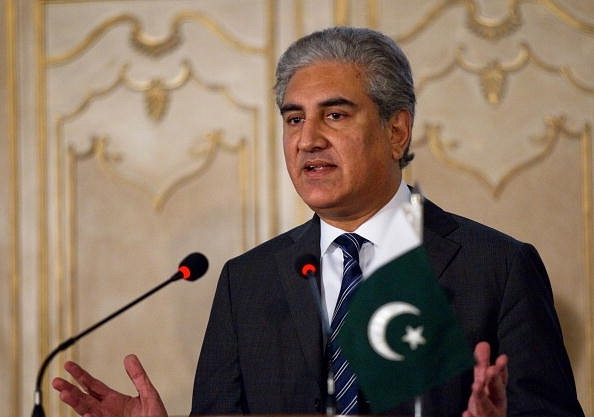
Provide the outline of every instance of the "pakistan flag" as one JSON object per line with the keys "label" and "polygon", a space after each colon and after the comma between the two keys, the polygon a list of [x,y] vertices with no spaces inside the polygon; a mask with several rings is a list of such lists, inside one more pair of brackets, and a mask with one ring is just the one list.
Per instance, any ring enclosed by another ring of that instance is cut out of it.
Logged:
{"label": "pakistan flag", "polygon": [[352,299],[347,317],[338,337],[344,353],[358,378],[360,386],[369,401],[373,413],[388,412],[403,402],[430,390],[473,366],[474,362],[471,350],[435,277],[424,249],[420,246],[416,246],[378,269],[362,283]]}

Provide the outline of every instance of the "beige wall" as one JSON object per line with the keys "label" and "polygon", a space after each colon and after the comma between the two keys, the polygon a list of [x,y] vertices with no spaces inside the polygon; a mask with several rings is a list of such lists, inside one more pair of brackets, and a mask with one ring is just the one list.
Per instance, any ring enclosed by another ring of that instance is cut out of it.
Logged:
{"label": "beige wall", "polygon": [[79,360],[118,389],[133,392],[120,363],[125,353],[139,354],[173,415],[189,411],[193,374],[219,270],[226,259],[309,217],[310,213],[297,199],[283,171],[277,113],[270,93],[275,60],[286,45],[301,34],[338,23],[378,28],[399,41],[411,59],[419,93],[414,135],[415,160],[406,173],[408,181],[419,183],[428,197],[448,209],[489,224],[523,240],[536,244],[549,271],[585,414],[593,414],[593,215],[594,3],[590,0],[557,1],[351,0],[56,1],[3,0],[0,12],[0,360],[2,416],[30,414],[37,367],[53,347],[169,277],[179,260],[192,250],[206,253],[211,265],[207,275],[196,283],[176,283],[84,339],[56,360],[47,372],[44,386],[47,415],[68,415],[48,386],[49,376],[57,375],[67,357]]}

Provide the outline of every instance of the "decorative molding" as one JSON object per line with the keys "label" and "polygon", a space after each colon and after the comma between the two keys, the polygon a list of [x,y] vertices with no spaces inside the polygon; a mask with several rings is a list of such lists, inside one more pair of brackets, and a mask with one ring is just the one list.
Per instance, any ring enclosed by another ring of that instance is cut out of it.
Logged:
{"label": "decorative molding", "polygon": [[158,78],[147,81],[143,81],[135,80],[128,76],[128,64],[123,67],[121,73],[121,78],[123,82],[130,90],[144,93],[146,106],[146,111],[149,118],[155,121],[161,121],[165,115],[170,101],[171,91],[178,89],[185,85],[194,76],[189,60],[183,60],[180,71],[177,77],[168,81]]}
{"label": "decorative molding", "polygon": [[[118,153],[108,151],[110,139],[106,137],[92,137],[92,154],[96,157],[98,164],[104,172],[108,173],[111,177],[133,186],[142,191],[151,197],[152,205],[156,210],[162,210],[167,200],[184,184],[198,177],[207,170],[214,160],[219,150],[240,154],[240,159],[245,160],[245,152],[247,140],[241,137],[235,144],[227,142],[223,139],[222,131],[216,130],[217,131],[207,132],[202,139],[195,144],[188,152],[199,165],[187,173],[179,177],[160,192],[155,193],[144,185],[137,182],[118,172],[114,167],[124,160],[124,156]],[[246,199],[242,197],[242,202]]]}
{"label": "decorative molding", "polygon": [[[136,47],[138,51],[149,55],[155,59],[180,47],[183,40],[179,34],[181,25],[186,22],[193,21],[199,22],[206,28],[240,52],[251,54],[261,54],[265,56],[267,63],[268,79],[273,79],[276,58],[274,54],[275,48],[275,24],[278,10],[276,0],[266,0],[266,8],[267,22],[266,39],[263,46],[258,46],[247,44],[226,30],[223,26],[203,13],[195,11],[186,11],[178,13],[172,20],[168,37],[160,40],[145,34],[137,17],[126,14],[119,15],[106,20],[96,27],[80,42],[74,47],[65,52],[49,56],[42,56],[40,62],[44,62],[47,68],[68,63],[87,51],[111,30],[119,25],[131,25],[131,44]],[[151,79],[145,87],[147,110],[150,118],[156,121],[161,121],[166,114],[171,95],[170,90],[176,87],[165,83],[159,79]],[[271,229],[273,234],[277,233],[279,224],[276,191],[267,192]],[[274,118],[269,118],[267,134],[270,139],[268,145],[271,160],[275,161],[277,157],[276,144],[276,126]],[[256,213],[254,216],[255,228],[254,234],[256,243],[260,241],[260,221]],[[269,190],[276,190],[277,186],[275,175],[269,175]],[[252,174],[254,183],[259,185],[260,175],[256,169]],[[271,95],[268,106],[270,110],[269,114],[274,114],[275,105]],[[259,127],[255,125],[253,137],[258,139],[261,135]],[[259,120],[259,113],[257,109],[247,109],[253,112],[254,120]],[[253,144],[254,154],[258,154],[260,145],[258,141]],[[109,87],[91,94],[109,93]],[[134,80],[128,78],[129,86],[134,84]],[[213,86],[215,90],[223,87]],[[225,95],[230,98],[229,94],[225,91]],[[237,105],[245,109],[247,106]],[[196,79],[193,73],[191,78]]]}
{"label": "decorative molding", "polygon": [[544,122],[546,131],[540,136],[533,137],[528,140],[538,146],[540,150],[532,156],[513,166],[496,181],[492,181],[482,168],[458,160],[450,156],[449,152],[460,147],[463,140],[445,140],[442,136],[442,129],[440,125],[427,123],[421,137],[414,142],[414,147],[428,146],[431,151],[438,159],[451,168],[468,173],[489,189],[494,198],[499,197],[510,182],[523,171],[537,164],[549,156],[558,142],[562,133],[570,138],[579,138],[584,141],[588,138],[582,138],[583,132],[573,133],[565,126],[566,118],[562,116],[547,118]]}
{"label": "decorative molding", "polygon": [[465,2],[467,8],[466,21],[467,28],[481,38],[491,41],[496,41],[508,36],[518,31],[523,23],[520,10],[520,2],[516,0],[512,0],[508,5],[508,14],[498,21],[480,16],[477,4],[473,1],[469,2]]}
{"label": "decorative molding", "polygon": [[169,35],[160,40],[154,38],[143,32],[140,24],[137,19],[133,18],[132,27],[130,34],[130,44],[139,52],[156,59],[174,51],[182,44],[182,37],[180,34],[180,28],[179,21],[173,24],[170,29]]}
{"label": "decorative molding", "polygon": [[[542,4],[558,19],[563,21],[573,27],[585,33],[590,34],[594,34],[594,24],[581,20],[576,17],[562,6],[558,5],[556,1],[550,0],[536,0]],[[523,0],[525,3],[531,0]],[[521,0],[514,0],[519,1]]]}
{"label": "decorative molding", "polygon": [[147,34],[143,31],[141,22],[137,17],[127,14],[115,16],[104,21],[96,27],[80,42],[68,51],[47,57],[45,61],[47,66],[54,66],[63,65],[89,50],[91,46],[98,42],[107,32],[120,25],[130,25],[130,45],[140,53],[155,59],[160,58],[177,49],[184,43],[180,32],[180,28],[182,24],[188,21],[198,22],[232,46],[240,51],[251,54],[264,54],[268,47],[260,47],[247,44],[232,35],[219,24],[204,13],[193,11],[179,12],[173,19],[168,36],[159,40]]}
{"label": "decorative molding", "polygon": [[[264,49],[266,60],[266,72],[268,99],[266,102],[266,123],[267,123],[265,135],[267,156],[271,167],[271,173],[276,173],[282,166],[282,162],[279,163],[277,128],[278,117],[272,116],[277,114],[277,107],[272,93],[276,67],[278,40],[276,23],[279,21],[280,13],[279,1],[274,0],[267,0],[266,23],[266,45]],[[256,215],[256,242],[260,242],[260,235],[264,239],[278,234],[280,230],[279,197],[279,181],[278,176],[273,174],[268,176],[266,184],[269,187],[263,199],[268,207],[268,230],[262,234],[260,232],[260,221]],[[261,175],[258,169],[254,169],[253,175],[256,184],[260,184]],[[255,156],[260,154],[258,148],[255,149]],[[259,137],[258,133],[255,137]]]}
{"label": "decorative molding", "polygon": [[334,9],[333,13],[334,19],[334,24],[338,26],[343,26],[348,25],[350,19],[349,18],[350,3],[349,0],[334,0]]}
{"label": "decorative molding", "polygon": [[369,28],[376,29],[379,27],[379,7],[378,0],[367,0],[368,10],[368,18],[367,25]]}
{"label": "decorative molding", "polygon": [[[62,142],[58,134],[58,160],[56,172],[58,211],[57,220],[60,229],[65,231],[65,239],[59,238],[57,243],[64,255],[56,259],[57,268],[62,271],[56,284],[56,305],[60,306],[58,333],[72,335],[80,331],[77,318],[79,314],[77,269],[78,261],[78,226],[77,165],[82,161],[94,159],[99,167],[111,177],[150,194],[150,192],[137,183],[119,174],[113,167],[123,161],[124,155],[109,150],[109,137],[92,137],[86,148],[67,145],[65,155],[60,151]],[[246,223],[249,219],[246,210],[249,188],[244,179],[248,177],[247,171],[247,141],[243,137],[235,144],[226,142],[222,131],[214,131],[205,135],[204,140],[188,150],[188,154],[201,163],[200,167],[180,178],[162,194],[153,198],[153,207],[159,210],[176,190],[206,171],[215,159],[220,150],[239,154],[238,174],[240,191],[238,197],[241,208],[242,239],[243,251],[248,249],[248,240]],[[62,404],[58,404],[60,416],[71,415],[72,411]],[[67,353],[72,360],[78,360],[78,350],[76,346]],[[60,367],[65,362],[65,356],[59,358]],[[62,341],[67,336],[60,336]]]}
{"label": "decorative molding", "polygon": [[[37,143],[38,164],[37,169],[38,193],[37,200],[38,204],[37,209],[37,262],[38,278],[37,282],[38,300],[39,305],[37,318],[38,338],[38,363],[42,363],[50,350],[50,296],[49,292],[50,280],[50,260],[49,249],[50,245],[49,202],[48,192],[49,178],[49,172],[46,105],[47,101],[47,79],[44,65],[46,45],[45,40],[45,5],[37,0],[34,4],[33,17],[35,27],[34,31],[35,61],[37,63],[36,72],[35,98]],[[43,400],[45,408],[48,402],[47,398]]]}
{"label": "decorative molding", "polygon": [[427,84],[450,75],[458,67],[470,74],[478,75],[482,93],[488,103],[494,105],[501,103],[504,96],[508,78],[511,73],[519,72],[531,63],[543,71],[559,75],[577,89],[589,94],[594,94],[594,85],[589,85],[577,77],[574,70],[569,66],[557,66],[547,63],[536,55],[526,42],[520,42],[520,52],[512,62],[503,63],[498,60],[492,60],[485,65],[474,64],[466,60],[464,56],[466,48],[463,44],[459,46],[453,59],[445,66],[434,73],[419,77],[416,87],[417,93],[420,94]]}
{"label": "decorative molding", "polygon": [[[581,80],[575,75],[575,71],[569,66],[558,66],[547,63],[533,53],[527,42],[521,42],[520,45],[523,49],[523,55],[522,53],[518,56],[524,61],[532,63],[543,70],[550,73],[557,74],[564,78],[572,85],[576,88],[588,94],[594,94],[594,84],[589,85],[585,82]],[[524,65],[523,61],[522,65]]]}
{"label": "decorative molding", "polygon": [[[112,177],[146,192],[151,193],[140,185],[121,175],[112,167],[122,161],[123,155],[109,151],[109,139],[105,137],[92,137],[87,149],[78,149],[71,145],[67,145],[66,162],[62,162],[62,152],[58,154],[59,161],[57,165],[56,179],[58,192],[56,198],[62,204],[58,204],[59,213],[57,217],[59,228],[65,231],[66,240],[62,239],[57,244],[63,248],[64,256],[56,260],[57,266],[62,272],[56,284],[57,290],[57,305],[62,307],[59,312],[59,333],[76,334],[79,328],[77,319],[79,307],[77,295],[78,291],[78,283],[76,271],[78,263],[78,253],[77,249],[78,235],[77,215],[78,211],[77,184],[77,164],[81,161],[94,158],[101,169]],[[247,251],[248,245],[247,227],[248,215],[246,210],[249,188],[245,179],[249,176],[246,172],[248,163],[247,141],[243,138],[234,144],[226,142],[222,131],[213,131],[205,135],[204,140],[187,151],[194,159],[201,162],[200,166],[179,179],[160,195],[153,198],[153,205],[158,211],[173,192],[185,183],[194,179],[207,170],[208,166],[216,159],[217,154],[220,150],[239,154],[239,179],[242,233],[242,248]],[[59,404],[58,415],[63,416],[66,412],[69,416],[72,412],[66,409],[65,404]],[[69,353],[74,361],[78,361],[78,350],[75,346]],[[59,366],[63,366],[65,359],[61,356]]]}
{"label": "decorative molding", "polygon": [[18,133],[19,125],[18,100],[19,94],[17,82],[17,24],[15,4],[14,0],[7,0],[4,4],[4,44],[6,56],[6,60],[3,65],[6,77],[7,121],[3,131],[7,139],[7,167],[8,199],[7,210],[8,232],[7,241],[8,255],[8,286],[9,294],[7,294],[10,315],[7,336],[8,356],[7,367],[8,373],[6,377],[8,388],[6,392],[8,400],[6,408],[9,415],[22,415],[20,403],[22,380],[21,364],[22,318],[19,302],[21,298],[21,288],[22,282],[21,271],[20,190],[20,166]]}
{"label": "decorative molding", "polygon": [[394,37],[398,42],[405,43],[417,36],[431,24],[445,13],[449,8],[461,6],[466,8],[466,25],[469,30],[484,39],[494,42],[517,32],[523,23],[521,13],[521,5],[535,2],[543,6],[554,16],[561,21],[587,34],[594,34],[594,24],[581,20],[576,17],[565,8],[550,0],[509,0],[507,14],[499,20],[487,18],[482,16],[476,0],[443,0],[431,9],[409,30]]}
{"label": "decorative molding", "polygon": [[[100,166],[112,176],[133,184],[153,196],[152,200],[155,210],[161,210],[169,197],[181,184],[203,172],[202,168],[193,170],[191,175],[185,174],[173,181],[164,189],[156,193],[118,173],[113,167],[123,160],[123,155],[110,154],[106,152],[108,140],[104,137],[91,139],[94,144],[91,149],[99,155]],[[56,136],[58,143],[58,154],[61,144],[65,141],[63,132],[65,124],[80,117],[92,104],[96,100],[113,92],[123,85],[134,91],[148,93],[155,81],[143,82],[130,79],[127,75],[127,66],[123,65],[118,78],[110,85],[103,89],[90,92],[74,110],[68,114],[58,116],[56,124]],[[223,94],[235,107],[251,113],[255,128],[254,134],[257,135],[258,112],[257,108],[239,103],[231,94],[226,86],[205,83],[194,74],[189,62],[184,61],[180,75],[173,80],[168,82],[159,81],[162,87],[163,100],[169,101],[169,92],[182,87],[192,80],[207,90]],[[220,140],[222,134],[215,134],[211,132],[206,134],[204,140],[228,150],[242,151],[247,148],[244,144],[248,141],[244,138],[239,139],[237,148]],[[155,106],[165,107],[165,103],[159,103]],[[148,112],[150,117],[152,112],[149,105]],[[209,143],[208,150],[213,147]],[[199,155],[194,151],[194,156]],[[203,151],[200,155],[206,155]]]}

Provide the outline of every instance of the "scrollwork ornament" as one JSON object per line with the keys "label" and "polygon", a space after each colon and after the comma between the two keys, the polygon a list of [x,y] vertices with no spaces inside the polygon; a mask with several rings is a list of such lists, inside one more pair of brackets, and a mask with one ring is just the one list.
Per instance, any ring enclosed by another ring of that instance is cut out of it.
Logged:
{"label": "scrollwork ornament", "polygon": [[147,113],[150,118],[156,121],[161,121],[163,118],[169,104],[170,96],[164,83],[160,79],[151,80],[151,81],[145,93],[145,100],[147,109]]}
{"label": "scrollwork ornament", "polygon": [[138,51],[153,58],[158,58],[174,50],[182,44],[182,38],[179,33],[179,29],[176,24],[172,29],[172,31],[168,37],[160,41],[153,40],[144,35],[139,25],[135,25],[134,29],[130,32],[130,45]]}
{"label": "scrollwork ornament", "polygon": [[468,29],[480,37],[481,37],[490,41],[496,41],[510,35],[518,30],[522,26],[523,21],[517,1],[510,10],[509,16],[497,23],[490,23],[478,17],[476,12],[476,8],[472,2],[472,7],[469,6],[466,20]]}
{"label": "scrollwork ornament", "polygon": [[503,96],[507,79],[505,72],[501,64],[497,61],[492,61],[483,69],[479,73],[481,88],[484,96],[489,104],[499,104]]}

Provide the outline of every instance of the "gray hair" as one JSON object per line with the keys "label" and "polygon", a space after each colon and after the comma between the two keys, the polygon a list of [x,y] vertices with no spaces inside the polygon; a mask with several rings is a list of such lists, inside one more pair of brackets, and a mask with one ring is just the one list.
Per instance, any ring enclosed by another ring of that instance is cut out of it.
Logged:
{"label": "gray hair", "polygon": [[[407,110],[414,119],[416,101],[412,73],[407,57],[397,44],[390,38],[376,31],[366,28],[334,27],[313,33],[297,40],[281,56],[276,69],[276,83],[274,87],[277,106],[282,106],[288,83],[297,70],[321,61],[336,61],[355,64],[363,69],[367,77],[367,93],[377,106],[381,120],[386,123],[398,110]],[[400,162],[401,167],[406,166],[414,157],[407,148]]]}

